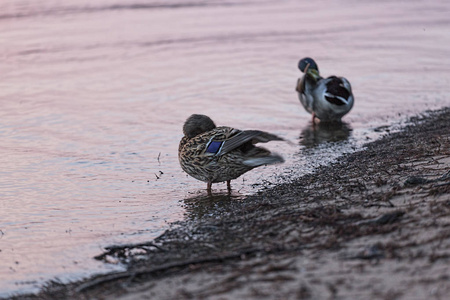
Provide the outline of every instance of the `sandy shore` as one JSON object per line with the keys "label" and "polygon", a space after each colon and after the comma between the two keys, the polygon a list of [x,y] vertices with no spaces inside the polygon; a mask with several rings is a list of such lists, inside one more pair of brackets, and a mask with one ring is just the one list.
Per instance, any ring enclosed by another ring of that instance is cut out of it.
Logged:
{"label": "sandy shore", "polygon": [[280,185],[243,200],[235,201],[224,195],[186,203],[189,220],[174,227],[155,240],[146,244],[112,248],[97,258],[107,261],[123,261],[129,265],[129,271],[101,276],[68,285],[52,284],[38,295],[22,297],[20,299],[213,299],[446,299],[450,292],[450,108],[411,119],[411,124],[398,133],[390,134],[370,144],[362,151],[344,156],[332,165],[320,168],[313,174],[304,176],[291,183]]}

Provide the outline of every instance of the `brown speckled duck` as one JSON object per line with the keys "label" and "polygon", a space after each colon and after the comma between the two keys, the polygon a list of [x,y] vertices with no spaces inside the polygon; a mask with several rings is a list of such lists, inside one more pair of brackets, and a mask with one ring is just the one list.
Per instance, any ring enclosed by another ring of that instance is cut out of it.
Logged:
{"label": "brown speckled duck", "polygon": [[178,152],[180,165],[185,172],[196,179],[207,182],[207,191],[211,194],[211,187],[212,183],[222,182],[226,181],[228,189],[231,190],[230,181],[237,178],[241,175],[254,168],[259,166],[284,162],[282,157],[263,148],[254,146],[256,143],[277,140],[282,141],[283,139],[275,135],[266,132],[255,130],[246,130],[242,131],[231,127],[217,127],[211,119],[207,116],[199,114],[193,114],[186,121],[183,127],[184,137],[181,139]]}

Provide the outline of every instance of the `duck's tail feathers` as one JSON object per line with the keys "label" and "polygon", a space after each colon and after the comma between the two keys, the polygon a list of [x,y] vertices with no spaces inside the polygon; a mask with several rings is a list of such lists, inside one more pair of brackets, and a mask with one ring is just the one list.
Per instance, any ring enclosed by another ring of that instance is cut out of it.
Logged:
{"label": "duck's tail feathers", "polygon": [[263,157],[254,157],[246,159],[243,163],[248,166],[253,167],[257,167],[263,165],[267,165],[279,163],[283,163],[284,161],[283,157],[277,154],[271,154],[271,155]]}
{"label": "duck's tail feathers", "polygon": [[261,142],[261,143],[265,143],[271,141],[282,141],[286,140],[278,136],[277,135],[262,131],[252,130],[246,131],[255,135],[252,140],[252,143],[255,144]]}
{"label": "duck's tail feathers", "polygon": [[220,151],[220,155],[225,154],[250,141],[254,144],[261,142],[264,143],[276,140],[280,141],[284,141],[284,139],[273,134],[267,132],[256,130],[245,130],[247,131],[242,131],[234,136],[228,140],[224,142]]}

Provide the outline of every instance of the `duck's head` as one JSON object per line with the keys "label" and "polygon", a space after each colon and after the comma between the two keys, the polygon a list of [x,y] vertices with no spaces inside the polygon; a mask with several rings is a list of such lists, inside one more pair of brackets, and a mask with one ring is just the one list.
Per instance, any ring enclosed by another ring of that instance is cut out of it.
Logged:
{"label": "duck's head", "polygon": [[309,76],[316,81],[320,78],[319,70],[317,65],[315,61],[311,58],[308,57],[301,59],[298,64],[298,68],[304,73]]}
{"label": "duck's head", "polygon": [[192,138],[200,134],[214,129],[216,126],[214,122],[208,116],[199,114],[193,114],[188,118],[184,124],[183,129],[183,134],[189,138]]}

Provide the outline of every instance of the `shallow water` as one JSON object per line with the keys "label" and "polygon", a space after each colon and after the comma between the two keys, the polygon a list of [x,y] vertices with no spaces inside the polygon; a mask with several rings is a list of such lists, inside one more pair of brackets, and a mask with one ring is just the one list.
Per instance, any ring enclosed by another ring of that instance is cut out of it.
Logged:
{"label": "shallow water", "polygon": [[[156,237],[186,213],[183,204],[197,200],[204,201],[206,185],[186,176],[178,165],[177,152],[183,122],[192,113],[208,114],[218,125],[229,125],[244,129],[260,129],[270,131],[291,140],[295,144],[273,143],[266,146],[286,156],[286,164],[264,167],[249,173],[233,182],[233,196],[238,198],[280,181],[312,171],[315,167],[380,136],[385,126],[403,122],[407,117],[424,111],[450,105],[450,18],[450,4],[446,1],[234,1],[141,1],[135,0],[67,1],[7,0],[0,3],[0,104],[0,165],[0,297],[16,292],[34,291],[46,280],[57,279],[65,282],[120,267],[98,263],[91,258],[100,253],[103,247],[113,244],[142,242]],[[294,89],[300,73],[296,67],[298,60],[305,56],[314,56],[323,75],[342,75],[351,81],[356,100],[354,108],[344,119],[345,125],[336,131],[321,127],[312,131],[309,115],[301,107]],[[186,214],[196,218],[215,209],[215,204],[208,202],[204,211]],[[223,183],[212,186],[220,198],[226,188]]]}

